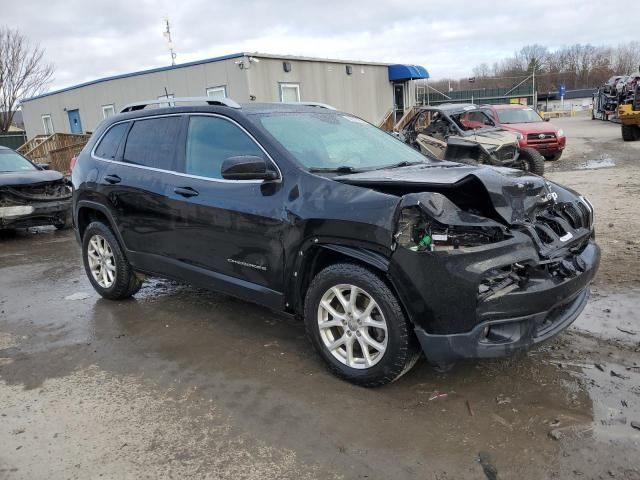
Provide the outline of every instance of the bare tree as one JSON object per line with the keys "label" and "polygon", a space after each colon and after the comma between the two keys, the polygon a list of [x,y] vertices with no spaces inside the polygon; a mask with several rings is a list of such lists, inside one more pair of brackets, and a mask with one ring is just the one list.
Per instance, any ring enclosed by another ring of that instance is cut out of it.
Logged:
{"label": "bare tree", "polygon": [[26,38],[17,30],[4,26],[0,26],[0,132],[8,131],[19,101],[24,98],[36,95],[41,92],[52,77],[54,70],[53,65],[44,61],[44,50],[37,45],[31,45]]}
{"label": "bare tree", "polygon": [[516,55],[515,57],[521,61],[521,68],[531,71],[535,68],[536,72],[540,71],[548,65],[548,51],[547,47],[537,44],[524,46]]}
{"label": "bare tree", "polygon": [[630,74],[640,69],[640,42],[635,41],[627,44],[622,44],[618,46],[614,54],[614,64],[616,72],[620,74]]}
{"label": "bare tree", "polygon": [[603,46],[595,46],[588,44],[574,44],[551,51],[543,45],[526,45],[512,56],[496,61],[490,70],[490,76],[479,75],[487,70],[486,64],[481,64],[473,69],[474,75],[480,79],[477,86],[490,87],[510,87],[528,77],[535,70],[538,91],[554,91],[563,83],[570,89],[593,88],[603,84],[607,79],[614,75],[629,74],[638,70],[640,63],[640,42],[635,41],[613,47]]}

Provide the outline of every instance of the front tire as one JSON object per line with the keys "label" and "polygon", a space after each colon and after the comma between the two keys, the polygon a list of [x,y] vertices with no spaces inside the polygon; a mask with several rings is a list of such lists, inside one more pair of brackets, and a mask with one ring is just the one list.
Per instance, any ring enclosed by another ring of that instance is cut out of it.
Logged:
{"label": "front tire", "polygon": [[536,150],[532,148],[522,148],[520,151],[519,161],[521,170],[527,171],[540,176],[544,176],[544,157]]}
{"label": "front tire", "polygon": [[634,141],[640,139],[640,126],[628,125],[622,124],[621,129],[622,137],[624,141]]}
{"label": "front tire", "polygon": [[355,384],[367,387],[378,387],[396,380],[413,367],[420,355],[420,349],[411,326],[394,294],[380,277],[366,268],[352,264],[333,264],[316,275],[308,289],[305,301],[305,321],[307,333],[311,342],[332,373]]}
{"label": "front tire", "polygon": [[112,300],[120,300],[128,298],[135,294],[142,287],[142,280],[135,274],[110,228],[100,222],[93,222],[86,229],[83,236],[82,249],[83,261],[86,273],[94,289],[103,297]]}

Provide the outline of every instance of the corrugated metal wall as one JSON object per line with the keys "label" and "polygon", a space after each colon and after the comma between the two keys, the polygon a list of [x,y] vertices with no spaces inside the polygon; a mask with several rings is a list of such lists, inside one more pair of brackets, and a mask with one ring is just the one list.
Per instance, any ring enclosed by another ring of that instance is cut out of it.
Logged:
{"label": "corrugated metal wall", "polygon": [[[83,131],[92,133],[103,119],[102,106],[113,105],[116,112],[129,103],[141,100],[156,99],[164,94],[165,90],[176,97],[193,96],[205,96],[207,88],[225,85],[228,96],[242,103],[250,101],[280,102],[280,84],[285,83],[299,84],[301,100],[327,103],[377,124],[393,106],[392,86],[388,79],[387,65],[377,64],[353,64],[348,75],[346,64],[328,61],[265,57],[257,56],[259,62],[249,62],[248,57],[240,56],[201,64],[133,75],[122,78],[110,79],[52,94],[24,102],[22,106],[26,131],[29,138],[45,133],[42,116],[50,114],[55,133],[71,133],[67,111],[78,109]],[[290,71],[286,73],[282,61],[290,62]]]}

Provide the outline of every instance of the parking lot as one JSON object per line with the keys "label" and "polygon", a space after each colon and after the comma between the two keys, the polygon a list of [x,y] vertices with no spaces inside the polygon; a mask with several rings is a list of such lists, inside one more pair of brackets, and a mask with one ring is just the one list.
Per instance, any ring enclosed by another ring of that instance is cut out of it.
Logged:
{"label": "parking lot", "polygon": [[434,372],[424,361],[393,385],[373,390],[353,386],[327,373],[305,337],[303,324],[292,319],[232,298],[159,279],[149,279],[133,301],[111,302],[99,298],[86,278],[73,232],[46,228],[0,233],[0,478],[206,478],[271,479],[292,478],[447,479],[640,478],[640,320],[637,313],[640,305],[640,143],[622,143],[618,125],[578,117],[554,121],[567,133],[568,147],[560,162],[546,164],[549,179],[563,183],[585,194],[595,206],[597,239],[604,254],[587,309],[572,328],[548,344],[506,360],[465,363],[444,374]]}

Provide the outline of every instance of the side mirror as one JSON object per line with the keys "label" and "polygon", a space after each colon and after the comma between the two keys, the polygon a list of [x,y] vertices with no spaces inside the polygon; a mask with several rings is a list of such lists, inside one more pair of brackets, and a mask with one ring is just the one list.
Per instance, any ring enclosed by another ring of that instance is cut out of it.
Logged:
{"label": "side mirror", "polygon": [[235,156],[225,159],[222,164],[221,173],[223,179],[232,180],[274,180],[278,178],[277,172],[267,169],[267,162],[261,157],[246,155],[248,156]]}
{"label": "side mirror", "polygon": [[546,117],[546,115],[543,120],[546,122],[549,122],[550,121],[550,117]]}
{"label": "side mirror", "polygon": [[45,163],[36,163],[35,165],[41,170],[49,170],[50,168],[49,164]]}

